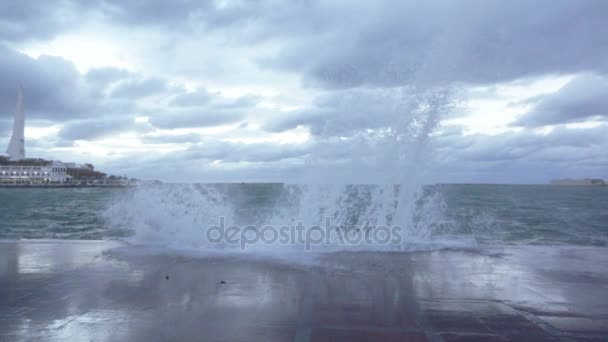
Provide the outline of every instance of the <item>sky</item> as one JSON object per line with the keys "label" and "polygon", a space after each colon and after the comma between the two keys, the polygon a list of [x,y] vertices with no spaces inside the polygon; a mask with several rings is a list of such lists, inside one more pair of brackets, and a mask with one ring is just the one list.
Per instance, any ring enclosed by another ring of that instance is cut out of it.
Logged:
{"label": "sky", "polygon": [[317,181],[379,182],[389,173],[405,176],[422,167],[429,182],[502,183],[545,183],[554,178],[608,178],[608,2],[601,0],[518,0],[366,1],[262,0],[170,1],[68,0],[48,1],[24,0],[0,2],[0,147],[8,145],[18,86],[24,88],[26,119],[26,150],[28,156],[91,164],[108,173],[175,182],[299,181],[311,175]]}

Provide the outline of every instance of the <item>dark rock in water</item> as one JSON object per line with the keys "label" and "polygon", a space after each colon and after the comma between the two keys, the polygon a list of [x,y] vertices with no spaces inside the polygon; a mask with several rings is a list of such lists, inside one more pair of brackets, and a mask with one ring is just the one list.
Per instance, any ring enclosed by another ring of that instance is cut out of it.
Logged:
{"label": "dark rock in water", "polygon": [[167,280],[169,280],[169,276],[168,275],[164,278]]}
{"label": "dark rock in water", "polygon": [[222,280],[221,282],[220,280],[220,284],[226,284],[226,282]]}

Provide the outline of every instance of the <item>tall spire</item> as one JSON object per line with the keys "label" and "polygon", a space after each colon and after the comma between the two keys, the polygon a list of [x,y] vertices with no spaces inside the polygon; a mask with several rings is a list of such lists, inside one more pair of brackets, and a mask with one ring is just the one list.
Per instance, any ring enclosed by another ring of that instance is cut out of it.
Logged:
{"label": "tall spire", "polygon": [[7,153],[12,160],[18,160],[25,159],[25,143],[24,136],[25,118],[23,104],[23,91],[21,85],[18,90],[17,99],[16,109],[14,118],[13,129],[11,139],[8,146]]}

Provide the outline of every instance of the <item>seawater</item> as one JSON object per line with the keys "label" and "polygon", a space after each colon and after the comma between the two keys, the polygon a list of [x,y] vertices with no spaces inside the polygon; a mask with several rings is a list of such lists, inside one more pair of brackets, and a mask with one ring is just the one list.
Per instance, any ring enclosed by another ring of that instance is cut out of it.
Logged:
{"label": "seawater", "polygon": [[[342,157],[351,162],[347,172],[335,172],[331,169],[340,163],[319,148],[305,160],[306,170],[300,184],[165,184],[143,185],[133,189],[0,189],[0,238],[121,239],[131,244],[196,251],[243,250],[243,246],[209,240],[209,231],[216,225],[237,226],[259,232],[268,226],[278,228],[302,224],[308,228],[325,226],[330,237],[315,250],[328,251],[356,250],[395,251],[429,250],[445,248],[483,248],[487,246],[522,245],[567,245],[606,246],[608,239],[608,187],[515,186],[511,185],[426,185],[434,156],[429,141],[440,120],[458,104],[458,90],[450,88],[426,88],[410,86],[381,91],[377,95],[379,103],[391,104],[384,115],[391,122],[385,128],[353,133],[343,144],[353,146]],[[399,239],[380,244],[358,243],[343,244],[346,236],[376,236],[384,227],[399,227]],[[247,245],[248,249],[269,252],[302,250],[302,244],[257,242]],[[332,137],[319,137],[319,144]]]}
{"label": "seawater", "polygon": [[[210,244],[205,237],[205,230],[225,218],[227,224],[258,226],[292,224],[292,218],[308,225],[321,224],[329,217],[334,225],[344,228],[372,229],[378,225],[403,225],[403,241],[398,245],[374,246],[384,250],[410,250],[452,248],[482,248],[486,246],[521,245],[545,245],[608,246],[608,187],[587,187],[512,185],[438,185],[421,187],[415,194],[406,219],[396,211],[404,209],[398,204],[400,187],[373,185],[299,185],[277,184],[165,184],[130,189],[0,189],[0,239],[121,239],[133,244],[164,246],[174,248],[208,250],[227,247],[221,244]],[[268,246],[263,244],[251,248],[284,249],[290,246]],[[343,246],[329,246],[331,250],[349,249]]]}

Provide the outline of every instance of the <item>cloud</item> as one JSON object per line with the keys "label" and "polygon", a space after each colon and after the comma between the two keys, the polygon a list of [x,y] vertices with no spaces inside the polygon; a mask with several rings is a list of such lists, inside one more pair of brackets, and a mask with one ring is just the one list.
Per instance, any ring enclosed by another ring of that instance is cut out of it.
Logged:
{"label": "cloud", "polygon": [[191,133],[189,134],[176,134],[171,135],[159,134],[147,134],[142,137],[142,142],[146,144],[176,144],[197,143],[201,141],[201,134]]}
{"label": "cloud", "polygon": [[429,115],[445,115],[449,110],[453,95],[451,89],[438,89],[424,90],[407,87],[384,89],[370,88],[342,90],[325,93],[317,98],[315,102],[315,107],[305,110],[276,114],[265,123],[264,128],[271,132],[280,132],[300,126],[308,126],[313,135],[326,136],[350,136],[362,131],[378,130],[392,127],[398,129],[397,125],[408,125],[413,121]]}
{"label": "cloud", "polygon": [[263,1],[224,3],[213,1],[182,0],[169,3],[161,0],[151,0],[143,2],[112,0],[103,0],[98,9],[120,23],[129,26],[149,26],[175,30],[185,30],[189,31],[200,26],[207,28],[226,27],[244,21],[255,20],[254,16],[259,14],[257,7],[267,2]]}
{"label": "cloud", "polygon": [[608,79],[595,75],[582,75],[577,77],[556,92],[540,98],[534,108],[517,120],[514,125],[518,126],[535,127],[560,124],[583,121],[590,118],[599,117],[608,118]]}
{"label": "cloud", "polygon": [[[530,80],[574,78],[559,91],[534,98],[524,105],[533,108],[518,119],[519,128],[497,127],[509,131],[500,135],[467,134],[470,129],[446,129],[431,139],[438,150],[432,154],[420,148],[419,155],[440,161],[438,178],[501,180],[539,179],[566,172],[591,176],[606,170],[605,125],[584,129],[558,127],[545,134],[537,134],[535,127],[607,119],[608,27],[605,23],[607,1],[488,1],[484,0],[431,2],[387,0],[378,2],[257,0],[253,1],[131,1],[103,0],[96,3],[66,0],[55,3],[28,1],[0,4],[0,133],[8,136],[18,84],[24,85],[28,124],[38,120],[60,128],[54,146],[76,140],[97,140],[130,131],[144,144],[162,144],[163,155],[150,155],[137,147],[121,149],[120,155],[107,156],[107,165],[129,171],[175,178],[174,164],[209,175],[216,172],[239,180],[287,175],[315,164],[321,177],[337,174],[366,176],[365,171],[424,145],[424,137],[436,127],[439,119],[453,112],[458,97],[453,90],[484,89],[477,97],[474,119],[485,120],[478,114],[486,103],[525,97],[513,94],[532,87]],[[91,56],[91,51],[76,51],[74,41],[98,42],[108,47],[107,56]],[[52,142],[31,139],[37,152],[51,154]],[[198,128],[224,126],[203,135]],[[197,176],[191,171],[183,171],[183,180]],[[106,65],[82,72],[84,65]],[[118,60],[130,70],[111,65]],[[504,84],[529,84],[505,89]],[[402,146],[389,146],[391,141],[400,141]]]}
{"label": "cloud", "polygon": [[134,79],[123,81],[116,86],[111,92],[111,96],[115,98],[127,98],[134,99],[146,97],[162,93],[168,89],[167,81],[159,78],[148,78],[144,79]]}
{"label": "cloud", "polygon": [[[134,175],[166,175],[165,179],[180,181],[185,179],[198,180],[265,180],[331,182],[386,182],[390,173],[386,166],[394,165],[396,159],[400,158],[400,151],[388,148],[387,141],[376,140],[364,133],[346,139],[335,137],[320,138],[303,144],[249,143],[228,142],[212,138],[205,138],[197,143],[189,142],[189,147],[184,150],[157,156],[131,156],[127,162],[113,161],[114,167]],[[576,177],[604,177],[607,172],[608,158],[605,154],[605,148],[608,144],[608,125],[602,125],[592,128],[573,128],[559,127],[545,135],[526,130],[490,136],[480,134],[463,136],[459,128],[447,129],[432,141],[433,147],[428,154],[420,150],[420,161],[434,166],[423,170],[430,171],[435,181],[450,182],[489,182],[544,183],[553,178]],[[168,165],[172,165],[174,170],[169,173],[161,172]],[[411,167],[424,167],[419,164]],[[193,167],[197,172],[191,173]]]}
{"label": "cloud", "polygon": [[139,154],[135,154],[124,158],[116,159],[102,165],[99,169],[107,170],[111,173],[118,174],[136,175],[144,179],[157,179],[162,174],[162,180],[181,183],[187,180],[198,182],[241,182],[245,180],[252,182],[275,182],[281,180],[285,181],[289,180],[293,181],[297,175],[304,174],[302,165],[289,163],[290,160],[283,160],[275,162],[243,162],[238,164],[230,163],[221,163],[211,164],[207,159],[197,160],[189,160],[173,155],[165,155],[161,157],[147,158]]}
{"label": "cloud", "polygon": [[[490,136],[479,134],[462,136],[457,134],[438,137],[438,148],[448,152],[444,154],[450,159],[462,159],[480,161],[505,160],[505,161],[529,157],[540,151],[556,147],[571,147],[582,150],[591,147],[597,147],[608,144],[608,125],[601,125],[593,128],[573,128],[559,127],[546,134],[536,133],[530,130],[524,130],[517,132],[511,132]],[[577,155],[565,156],[576,161]]]}
{"label": "cloud", "polygon": [[23,88],[25,95],[25,106],[28,117],[43,118],[55,118],[60,119],[85,115],[96,105],[88,100],[87,89],[80,84],[80,75],[72,63],[62,58],[56,57],[44,56],[34,59],[1,45],[0,46],[0,111],[12,113],[15,107],[17,89],[20,84]]}
{"label": "cloud", "polygon": [[186,128],[207,127],[238,122],[244,118],[248,112],[254,111],[256,106],[260,99],[257,95],[246,95],[235,98],[228,98],[222,97],[220,93],[211,94],[201,90],[196,92],[177,95],[172,101],[171,104],[178,102],[176,106],[152,115],[149,122],[156,127],[164,129]]}
{"label": "cloud", "polygon": [[218,93],[211,93],[204,89],[197,89],[196,91],[178,95],[171,101],[171,105],[175,106],[184,107],[191,107],[202,106],[207,104],[215,97],[219,95]]}
{"label": "cloud", "polygon": [[96,119],[77,121],[73,121],[65,123],[57,135],[64,141],[83,140],[93,140],[104,137],[115,135],[125,131],[132,131],[145,132],[151,130],[148,124],[136,123],[132,117],[126,117],[124,118],[110,118]]}
{"label": "cloud", "polygon": [[112,67],[103,67],[99,68],[94,68],[88,71],[85,75],[86,80],[91,83],[96,84],[107,85],[114,82],[124,79],[132,75],[129,71],[123,69]]}
{"label": "cloud", "polygon": [[[108,84],[108,77],[118,80],[124,72],[92,70],[84,76],[78,72],[73,63],[63,58],[43,55],[38,58],[32,58],[0,44],[0,113],[8,113],[7,118],[12,117],[15,107],[18,87],[22,86],[24,93],[24,105],[27,120],[34,119],[41,119],[58,122],[75,119],[83,119],[95,117],[102,114],[109,115],[133,111],[136,105],[131,98],[111,99],[106,98],[105,94]],[[106,71],[105,80],[102,74]],[[115,74],[110,77],[111,72]]]}
{"label": "cloud", "polygon": [[220,160],[224,162],[234,163],[243,162],[271,162],[280,161],[285,159],[301,157],[308,153],[310,146],[300,144],[253,143],[252,144],[207,140],[190,147],[183,155],[183,158],[190,160],[198,160],[202,159],[209,160]]}
{"label": "cloud", "polygon": [[253,107],[259,103],[261,97],[253,94],[244,95],[233,99],[225,99],[216,104],[216,107],[231,109],[232,108],[249,108]]}
{"label": "cloud", "polygon": [[491,136],[479,134],[463,136],[459,134],[450,133],[437,136],[434,142],[435,147],[436,175],[445,181],[490,182],[544,183],[553,178],[576,177],[604,177],[608,170],[608,158],[605,154],[605,146],[608,146],[608,125],[604,124],[591,128],[574,128],[558,127],[546,134],[541,134],[528,130],[524,130]]}
{"label": "cloud", "polygon": [[[139,2],[107,0],[93,8],[108,19],[125,27],[135,27],[172,33],[187,34],[197,37],[211,34],[228,44],[249,45],[272,43],[274,48],[262,56],[254,55],[259,66],[275,70],[289,71],[301,76],[308,85],[343,88],[365,85],[385,87],[416,83],[440,84],[453,82],[490,83],[555,73],[608,72],[608,61],[602,57],[608,54],[608,44],[600,38],[608,36],[604,15],[608,9],[608,4],[603,0],[575,1],[495,1],[475,0],[466,2],[450,0],[441,3],[395,0],[356,3],[343,1],[328,3],[313,1],[284,1],[260,0],[248,2],[180,1],[171,4],[158,0]],[[586,18],[571,25],[572,18]]]}
{"label": "cloud", "polygon": [[12,1],[4,1],[0,2],[0,13],[2,13],[2,18],[0,21],[0,41],[8,41],[12,42],[21,41],[25,39],[47,39],[52,37],[57,33],[77,25],[85,10],[78,2],[68,1],[46,1],[42,2],[34,0],[23,0],[18,2]]}
{"label": "cloud", "polygon": [[[608,62],[600,56],[608,55],[608,44],[598,44],[597,37],[608,36],[603,14],[608,10],[608,4],[603,1],[590,1],[582,3],[574,1],[547,1],[543,3],[524,1],[445,1],[440,3],[411,1],[391,1],[348,5],[340,8],[340,14],[330,10],[319,10],[320,4],[311,5],[300,12],[288,13],[289,19],[282,18],[285,25],[294,26],[292,22],[322,22],[320,32],[314,27],[284,45],[272,58],[259,60],[262,66],[301,73],[310,85],[345,88],[366,85],[385,87],[413,83],[443,84],[453,82],[478,83],[491,83],[554,73],[562,74],[589,71],[608,72]],[[573,25],[566,25],[572,18],[586,18]],[[274,31],[281,24],[262,15],[262,20],[274,21]]]}
{"label": "cloud", "polygon": [[[10,133],[11,133],[12,125],[12,121],[8,120],[0,120],[0,139],[4,139],[5,137],[7,141],[8,141]],[[0,153],[5,152],[3,151],[2,150],[3,146],[0,146]]]}
{"label": "cloud", "polygon": [[238,111],[217,109],[213,110],[199,109],[193,109],[191,110],[182,110],[165,112],[160,115],[150,117],[150,122],[154,127],[165,129],[187,128],[208,127],[237,122],[243,118],[244,114]]}

